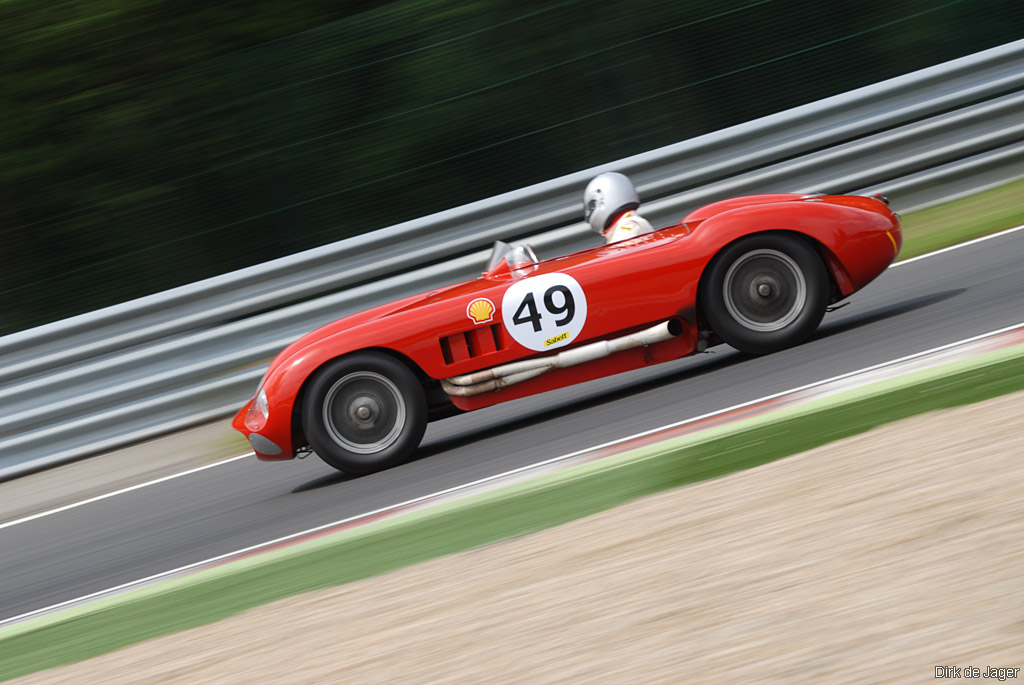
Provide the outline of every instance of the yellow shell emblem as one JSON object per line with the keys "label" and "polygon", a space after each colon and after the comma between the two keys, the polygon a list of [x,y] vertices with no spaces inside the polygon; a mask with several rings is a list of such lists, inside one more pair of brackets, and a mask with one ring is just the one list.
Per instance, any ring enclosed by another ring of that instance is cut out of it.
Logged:
{"label": "yellow shell emblem", "polygon": [[495,309],[494,305],[489,299],[483,298],[478,298],[470,303],[467,308],[467,316],[476,324],[480,324],[487,323],[493,320],[493,316]]}

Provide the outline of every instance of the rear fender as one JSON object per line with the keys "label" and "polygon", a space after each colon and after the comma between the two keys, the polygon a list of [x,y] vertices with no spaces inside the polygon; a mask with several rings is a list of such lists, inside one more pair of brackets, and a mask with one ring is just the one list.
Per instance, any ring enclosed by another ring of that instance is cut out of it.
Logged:
{"label": "rear fender", "polygon": [[[830,303],[840,300],[852,293],[854,289],[851,279],[844,266],[830,249],[813,237],[799,232],[778,230],[774,231],[762,231],[742,236],[722,246],[706,264],[702,272],[698,287],[697,302],[700,303],[701,294],[705,286],[705,278],[710,266],[721,252],[734,243],[748,236],[768,233],[787,234],[802,240],[814,248],[819,254],[829,276],[832,292]],[[706,327],[706,321],[702,318],[702,328]]]}
{"label": "rear fender", "polygon": [[821,255],[840,297],[846,297],[877,276],[893,260],[892,239],[886,231],[898,231],[898,223],[884,205],[868,198],[850,198],[850,200],[864,200],[867,204],[846,205],[835,202],[794,201],[744,207],[715,215],[696,226],[692,238],[698,251],[708,255],[701,272],[706,273],[708,264],[727,246],[749,235],[767,232],[784,232],[797,235],[814,245]]}

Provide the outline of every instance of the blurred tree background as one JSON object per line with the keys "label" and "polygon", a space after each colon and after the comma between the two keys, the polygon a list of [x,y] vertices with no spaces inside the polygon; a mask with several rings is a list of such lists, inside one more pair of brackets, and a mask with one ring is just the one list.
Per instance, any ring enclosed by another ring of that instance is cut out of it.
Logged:
{"label": "blurred tree background", "polygon": [[416,0],[199,2],[195,0],[5,0],[0,6],[0,189],[0,335],[236,269],[651,149],[1024,37],[1024,5],[1010,0],[856,0],[832,5],[801,0],[558,0]]}

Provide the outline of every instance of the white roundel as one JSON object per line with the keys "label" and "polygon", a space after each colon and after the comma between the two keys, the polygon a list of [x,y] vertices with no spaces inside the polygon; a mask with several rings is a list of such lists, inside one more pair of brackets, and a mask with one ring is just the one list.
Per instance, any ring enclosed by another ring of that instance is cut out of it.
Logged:
{"label": "white roundel", "polygon": [[502,299],[502,322],[513,339],[526,348],[537,351],[551,350],[570,344],[582,331],[587,315],[587,303],[582,287],[575,279],[565,273],[550,273],[524,279],[515,283],[506,290]]}

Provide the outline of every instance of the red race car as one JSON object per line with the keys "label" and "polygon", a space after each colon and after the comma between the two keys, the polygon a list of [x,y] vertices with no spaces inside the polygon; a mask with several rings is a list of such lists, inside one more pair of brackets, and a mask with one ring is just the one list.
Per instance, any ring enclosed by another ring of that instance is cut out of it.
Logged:
{"label": "red race car", "polygon": [[722,341],[752,354],[765,354],[798,344],[813,335],[828,306],[867,285],[892,263],[902,243],[898,219],[882,197],[771,194],[737,198],[711,204],[689,214],[679,223],[626,240],[539,262],[529,247],[497,243],[486,271],[480,278],[404,299],[349,316],[315,330],[284,349],[270,365],[255,396],[236,416],[232,425],[246,436],[260,460],[287,460],[312,450],[330,465],[350,474],[365,474],[398,465],[412,457],[430,420],[694,354]]}

